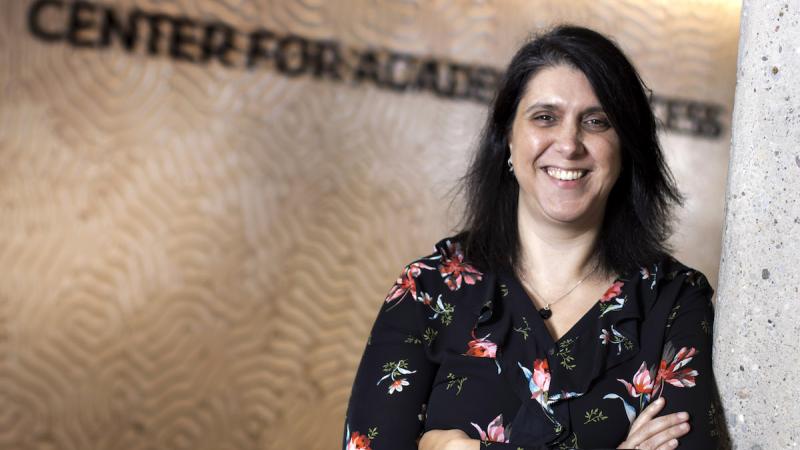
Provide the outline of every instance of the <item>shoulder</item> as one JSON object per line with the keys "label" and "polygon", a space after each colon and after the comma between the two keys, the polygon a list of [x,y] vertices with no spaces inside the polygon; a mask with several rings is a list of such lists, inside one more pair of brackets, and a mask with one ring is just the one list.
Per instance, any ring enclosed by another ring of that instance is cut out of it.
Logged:
{"label": "shoulder", "polygon": [[686,311],[702,310],[706,314],[713,314],[713,305],[711,301],[714,292],[706,277],[702,272],[683,263],[670,255],[666,255],[661,259],[650,266],[641,268],[639,276],[641,283],[639,287],[639,292],[646,303],[651,303],[647,309],[657,316],[661,315],[673,319],[678,315]]}
{"label": "shoulder", "polygon": [[[386,297],[376,326],[387,328],[408,329],[416,327],[420,334],[419,341],[424,341],[434,352],[442,349],[440,342],[447,343],[468,336],[494,286],[493,281],[466,260],[459,239],[450,237],[440,240],[434,246],[432,253],[416,259],[405,265]],[[432,345],[435,339],[438,345]]]}
{"label": "shoulder", "polygon": [[664,288],[669,287],[684,293],[701,293],[710,297],[713,293],[713,289],[708,281],[707,277],[700,271],[686,265],[670,255],[667,255],[658,263]]}
{"label": "shoulder", "polygon": [[424,284],[427,289],[456,291],[465,286],[474,285],[483,280],[484,274],[465,259],[462,242],[458,236],[443,238],[435,244],[432,253],[421,257],[405,265],[398,279],[387,297],[387,302],[397,298],[405,293],[413,284],[415,292],[418,285]]}

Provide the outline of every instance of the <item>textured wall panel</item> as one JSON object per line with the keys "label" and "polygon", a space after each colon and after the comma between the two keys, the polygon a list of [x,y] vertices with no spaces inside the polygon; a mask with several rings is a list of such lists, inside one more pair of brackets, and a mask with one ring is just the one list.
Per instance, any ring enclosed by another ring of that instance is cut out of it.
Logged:
{"label": "textured wall panel", "polygon": [[[177,449],[336,448],[339,442],[345,405],[358,359],[381,299],[404,263],[425,252],[455,224],[460,208],[449,192],[465,166],[480,129],[486,106],[477,103],[445,100],[423,93],[394,93],[371,86],[286,77],[273,71],[190,64],[119,49],[80,49],[34,39],[25,23],[32,0],[0,2],[0,302],[0,449]],[[713,141],[666,132],[664,142],[670,163],[689,198],[675,242],[680,257],[716,279],[740,8],[734,1],[429,1],[278,0],[128,1],[112,2],[120,12],[133,8],[229,23],[245,33],[260,27],[316,39],[329,39],[357,49],[377,47],[419,55],[502,67],[525,36],[536,28],[567,19],[612,33],[638,64],[647,83],[660,95],[695,99],[724,105],[722,137]],[[65,19],[47,17],[47,23],[55,27]]]}

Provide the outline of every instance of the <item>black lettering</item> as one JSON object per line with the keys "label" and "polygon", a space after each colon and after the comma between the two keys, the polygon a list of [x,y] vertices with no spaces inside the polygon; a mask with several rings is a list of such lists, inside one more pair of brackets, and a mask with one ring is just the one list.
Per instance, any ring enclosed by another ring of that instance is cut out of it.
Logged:
{"label": "black lettering", "polygon": [[672,99],[667,102],[667,115],[665,125],[667,129],[679,132],[687,132],[691,133],[693,130],[690,122],[688,119],[688,106],[686,102],[680,100]]}
{"label": "black lettering", "polygon": [[437,83],[437,92],[444,97],[450,98],[467,97],[469,81],[469,69],[465,66],[453,63],[450,63],[443,66],[443,70],[439,72],[440,77]]}
{"label": "black lettering", "polygon": [[292,76],[300,75],[307,70],[309,61],[308,54],[308,41],[301,37],[294,35],[289,35],[279,40],[276,62],[276,66],[279,71],[287,75]]}
{"label": "black lettering", "polygon": [[391,89],[398,91],[406,90],[410,86],[414,66],[416,65],[417,59],[411,55],[400,53],[391,53],[383,66],[383,70],[381,74],[382,85]]}
{"label": "black lettering", "polygon": [[688,107],[688,116],[693,125],[693,130],[697,135],[707,137],[718,137],[721,132],[721,126],[718,121],[718,108],[712,105],[694,102],[689,102]]}
{"label": "black lettering", "polygon": [[122,22],[111,7],[103,10],[103,20],[101,24],[99,46],[108,48],[111,44],[112,36],[114,36],[121,42],[123,47],[129,52],[132,52],[138,39],[138,20],[142,14],[138,10],[134,10],[128,17],[127,23],[124,27]]}
{"label": "black lettering", "polygon": [[377,85],[379,84],[379,66],[377,52],[370,50],[360,54],[358,62],[355,70],[354,79],[355,81],[360,82],[368,79]]}
{"label": "black lettering", "polygon": [[701,121],[701,129],[704,135],[708,137],[717,138],[722,134],[722,125],[719,119],[719,116],[723,109],[715,105],[707,105],[705,120]]}
{"label": "black lettering", "polygon": [[499,81],[500,73],[492,68],[486,67],[474,67],[469,72],[468,93],[468,97],[486,103],[492,101],[497,85]]}
{"label": "black lettering", "polygon": [[171,23],[172,27],[171,31],[169,51],[171,57],[177,60],[181,60],[185,61],[194,62],[195,60],[192,50],[198,43],[195,37],[194,32],[197,24],[192,20],[186,17],[171,18]]}
{"label": "black lettering", "polygon": [[657,119],[657,124],[660,128],[664,128],[667,115],[667,111],[665,99],[659,96],[655,95],[651,95],[649,100],[653,112]]}
{"label": "black lettering", "polygon": [[[274,33],[266,30],[260,30],[250,34],[249,42],[249,48],[247,56],[247,67],[251,69],[255,67],[259,59],[269,59],[273,58],[277,50],[276,48],[277,38]],[[265,45],[269,43],[269,47]]]}
{"label": "black lettering", "polygon": [[[233,62],[229,58],[229,52],[235,49],[235,45],[234,41],[235,35],[235,29],[224,23],[211,23],[205,25],[202,43],[202,52],[201,61],[206,62],[212,57],[216,57],[221,64],[228,67],[232,66]],[[216,38],[221,35],[221,39]]]}
{"label": "black lettering", "polygon": [[92,47],[98,44],[96,40],[86,39],[85,32],[92,29],[96,24],[93,16],[96,11],[96,5],[82,0],[77,0],[72,5],[70,13],[68,31],[67,37],[69,42],[76,47]]}
{"label": "black lettering", "polygon": [[322,79],[327,77],[332,80],[341,80],[340,67],[342,63],[342,58],[340,52],[339,43],[332,41],[317,41],[313,47],[313,51],[309,51],[310,55],[310,60],[312,68],[312,74],[317,78]]}
{"label": "black lettering", "polygon": [[42,25],[42,15],[45,9],[55,8],[59,10],[63,9],[63,2],[58,0],[38,0],[32,4],[27,17],[28,27],[31,33],[36,37],[44,41],[52,42],[64,39],[66,32],[58,32],[51,30],[46,30]]}
{"label": "black lettering", "polygon": [[149,55],[157,55],[159,52],[159,43],[162,37],[162,32],[161,27],[162,23],[170,20],[169,16],[162,14],[147,14],[145,17],[149,26],[149,37],[147,47]]}
{"label": "black lettering", "polygon": [[416,89],[428,91],[432,92],[436,92],[437,76],[437,63],[432,60],[425,60],[419,67],[414,85]]}

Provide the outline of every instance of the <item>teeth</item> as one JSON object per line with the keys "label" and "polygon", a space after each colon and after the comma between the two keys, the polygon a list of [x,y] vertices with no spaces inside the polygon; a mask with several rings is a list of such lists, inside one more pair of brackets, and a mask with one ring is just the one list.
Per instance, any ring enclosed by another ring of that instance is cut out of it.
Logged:
{"label": "teeth", "polygon": [[588,171],[582,170],[564,170],[557,168],[552,167],[548,167],[547,172],[549,176],[556,178],[560,180],[567,181],[574,180],[583,177]]}

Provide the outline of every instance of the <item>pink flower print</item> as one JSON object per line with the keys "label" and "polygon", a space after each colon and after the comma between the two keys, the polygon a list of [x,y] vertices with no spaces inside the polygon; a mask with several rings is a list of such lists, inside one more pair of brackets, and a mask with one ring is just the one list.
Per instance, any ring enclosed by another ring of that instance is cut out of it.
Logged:
{"label": "pink flower print", "polygon": [[439,266],[439,271],[449,289],[453,291],[457,290],[462,286],[462,281],[469,285],[473,285],[478,281],[482,280],[482,274],[472,266],[464,262],[464,257],[459,244],[451,244],[448,240],[446,255],[442,260]]}
{"label": "pink flower print", "polygon": [[[660,362],[658,372],[656,378],[656,393],[661,393],[665,382],[676,387],[684,388],[685,387],[694,387],[696,384],[695,377],[699,375],[697,371],[686,366],[697,352],[694,347],[687,349],[687,347],[682,347],[672,359],[669,364],[663,358]],[[669,354],[669,346],[667,352]]]}
{"label": "pink flower print", "polygon": [[418,298],[417,296],[418,301],[426,305],[430,305],[432,303],[433,299],[431,295],[423,292]]}
{"label": "pink flower print", "polygon": [[617,355],[620,355],[622,351],[622,347],[624,346],[628,349],[632,348],[632,344],[625,336],[615,329],[613,325],[611,325],[611,331],[604,329],[601,330],[601,334],[599,337],[602,345],[612,344],[616,344],[618,349]]}
{"label": "pink flower print", "polygon": [[502,414],[500,414],[491,422],[489,424],[485,433],[476,423],[470,423],[478,432],[482,441],[486,442],[509,443],[510,429],[506,432],[506,430],[502,424],[503,422]]}
{"label": "pink flower print", "polygon": [[407,266],[390,290],[385,300],[386,303],[396,300],[402,300],[407,293],[411,293],[412,298],[416,298],[416,284],[414,280],[421,272],[424,269],[433,270],[434,268],[421,262],[416,262]]}
{"label": "pink flower print", "polygon": [[532,379],[535,385],[539,388],[539,392],[535,393],[531,398],[536,398],[540,393],[549,391],[549,386],[551,378],[549,371],[549,365],[547,359],[535,359],[533,366],[533,375]]}
{"label": "pink flower print", "polygon": [[533,365],[533,372],[529,369],[518,362],[518,365],[522,371],[528,383],[532,399],[536,399],[547,412],[551,411],[550,407],[548,403],[549,387],[551,378],[547,359],[535,359]]}
{"label": "pink flower print", "polygon": [[609,287],[607,291],[604,293],[600,299],[600,302],[603,303],[607,302],[616,297],[621,293],[621,290],[624,285],[623,281],[616,281],[613,285]]}
{"label": "pink flower print", "polygon": [[473,338],[468,344],[468,349],[465,355],[479,357],[496,358],[497,344],[488,340],[489,334],[482,338],[475,338],[474,329],[472,334]]}
{"label": "pink flower print", "polygon": [[365,435],[361,434],[358,432],[352,432],[350,439],[346,448],[346,450],[371,450],[370,443],[371,445],[371,440]]}
{"label": "pink flower print", "polygon": [[617,379],[624,384],[629,395],[633,397],[643,397],[645,403],[653,391],[654,384],[649,371],[646,367],[646,363],[644,361],[633,377],[633,384],[621,379]]}
{"label": "pink flower print", "polygon": [[663,375],[663,380],[672,385],[678,387],[695,387],[695,377],[699,374],[696,370],[688,368],[684,368],[692,359],[697,352],[695,348],[687,349],[686,347],[682,347],[675,356],[667,368]]}
{"label": "pink flower print", "polygon": [[600,339],[602,344],[605,345],[609,343],[611,339],[611,333],[607,330],[606,329],[602,329],[601,334],[598,339]]}
{"label": "pink flower print", "polygon": [[401,360],[388,362],[384,364],[382,370],[386,375],[379,379],[376,385],[380,385],[383,381],[388,379],[390,382],[388,390],[388,394],[392,395],[395,391],[402,392],[404,386],[409,386],[410,383],[405,376],[416,373],[416,370],[409,370],[408,363],[406,360],[402,359]]}
{"label": "pink flower print", "polygon": [[401,378],[396,380],[391,383],[388,391],[390,395],[394,393],[395,391],[400,392],[402,392],[403,388],[403,386],[407,386],[410,384],[405,378]]}

